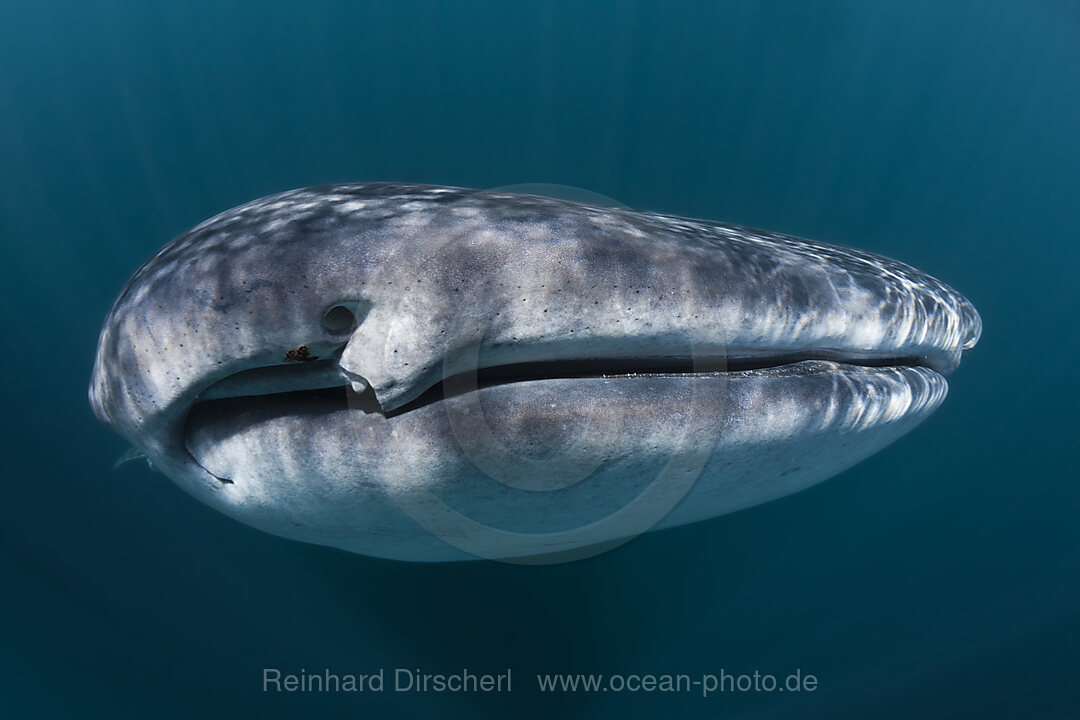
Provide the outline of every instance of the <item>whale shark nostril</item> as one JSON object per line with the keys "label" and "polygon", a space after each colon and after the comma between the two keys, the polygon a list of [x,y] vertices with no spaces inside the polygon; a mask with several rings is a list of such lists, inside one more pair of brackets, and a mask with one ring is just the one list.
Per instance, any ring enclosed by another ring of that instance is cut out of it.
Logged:
{"label": "whale shark nostril", "polygon": [[323,327],[329,332],[336,335],[347,333],[354,329],[357,323],[355,314],[348,308],[343,305],[338,304],[331,307],[324,314],[322,320]]}

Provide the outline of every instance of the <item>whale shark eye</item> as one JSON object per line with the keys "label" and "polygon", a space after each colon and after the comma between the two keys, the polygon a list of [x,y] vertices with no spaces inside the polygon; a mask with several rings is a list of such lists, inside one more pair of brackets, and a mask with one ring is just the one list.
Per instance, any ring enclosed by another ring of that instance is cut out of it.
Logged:
{"label": "whale shark eye", "polygon": [[323,327],[329,332],[333,334],[342,334],[351,331],[356,325],[356,318],[352,311],[343,305],[335,305],[325,312],[322,321]]}

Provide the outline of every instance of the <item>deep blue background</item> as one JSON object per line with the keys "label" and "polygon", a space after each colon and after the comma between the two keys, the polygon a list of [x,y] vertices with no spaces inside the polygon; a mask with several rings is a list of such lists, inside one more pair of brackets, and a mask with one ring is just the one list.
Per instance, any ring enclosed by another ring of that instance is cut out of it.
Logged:
{"label": "deep blue background", "polygon": [[[1066,717],[1075,712],[1080,656],[1080,487],[1077,483],[1077,191],[1080,166],[1080,12],[1074,2],[823,1],[817,2],[382,2],[3,0],[0,4],[0,224],[2,300],[3,491],[0,495],[0,713],[6,717],[506,716],[789,717]],[[840,477],[794,497],[696,526],[644,536],[608,555],[573,564],[536,568],[487,563],[428,566],[379,561],[266,536],[218,515],[140,466],[109,470],[125,444],[93,419],[85,397],[100,320],[130,272],[169,238],[220,210],[266,193],[319,182],[393,179],[482,187],[524,182],[564,183],[603,193],[631,206],[741,223],[884,252],[938,276],[972,298],[984,317],[985,338],[954,378],[945,407],[912,435]],[[259,692],[261,667],[364,670],[402,666],[437,671],[515,669],[513,695],[266,696]],[[787,672],[797,667],[820,678],[813,695],[539,695],[531,677],[537,672]]]}

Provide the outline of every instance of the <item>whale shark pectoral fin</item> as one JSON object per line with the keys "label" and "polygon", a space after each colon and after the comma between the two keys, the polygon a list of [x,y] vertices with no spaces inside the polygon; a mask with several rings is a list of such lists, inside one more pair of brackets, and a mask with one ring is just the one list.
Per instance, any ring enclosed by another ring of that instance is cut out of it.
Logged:
{"label": "whale shark pectoral fin", "polygon": [[144,459],[149,469],[156,472],[157,468],[146,454],[138,448],[133,446],[127,450],[115,461],[112,469],[115,470],[127,463],[140,459]]}

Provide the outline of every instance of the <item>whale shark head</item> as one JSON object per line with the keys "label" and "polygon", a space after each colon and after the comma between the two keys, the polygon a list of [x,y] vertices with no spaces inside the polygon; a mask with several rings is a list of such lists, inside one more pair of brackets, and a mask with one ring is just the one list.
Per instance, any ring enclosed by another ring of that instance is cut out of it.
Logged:
{"label": "whale shark head", "polygon": [[167,245],[134,274],[109,312],[101,334],[89,392],[94,412],[190,494],[243,522],[275,534],[377,556],[417,560],[550,557],[609,546],[642,531],[709,518],[796,492],[841,471],[903,435],[942,403],[948,376],[978,339],[982,325],[972,304],[944,284],[902,263],[865,252],[735,226],[511,193],[389,183],[321,186],[273,195],[217,215]]}

